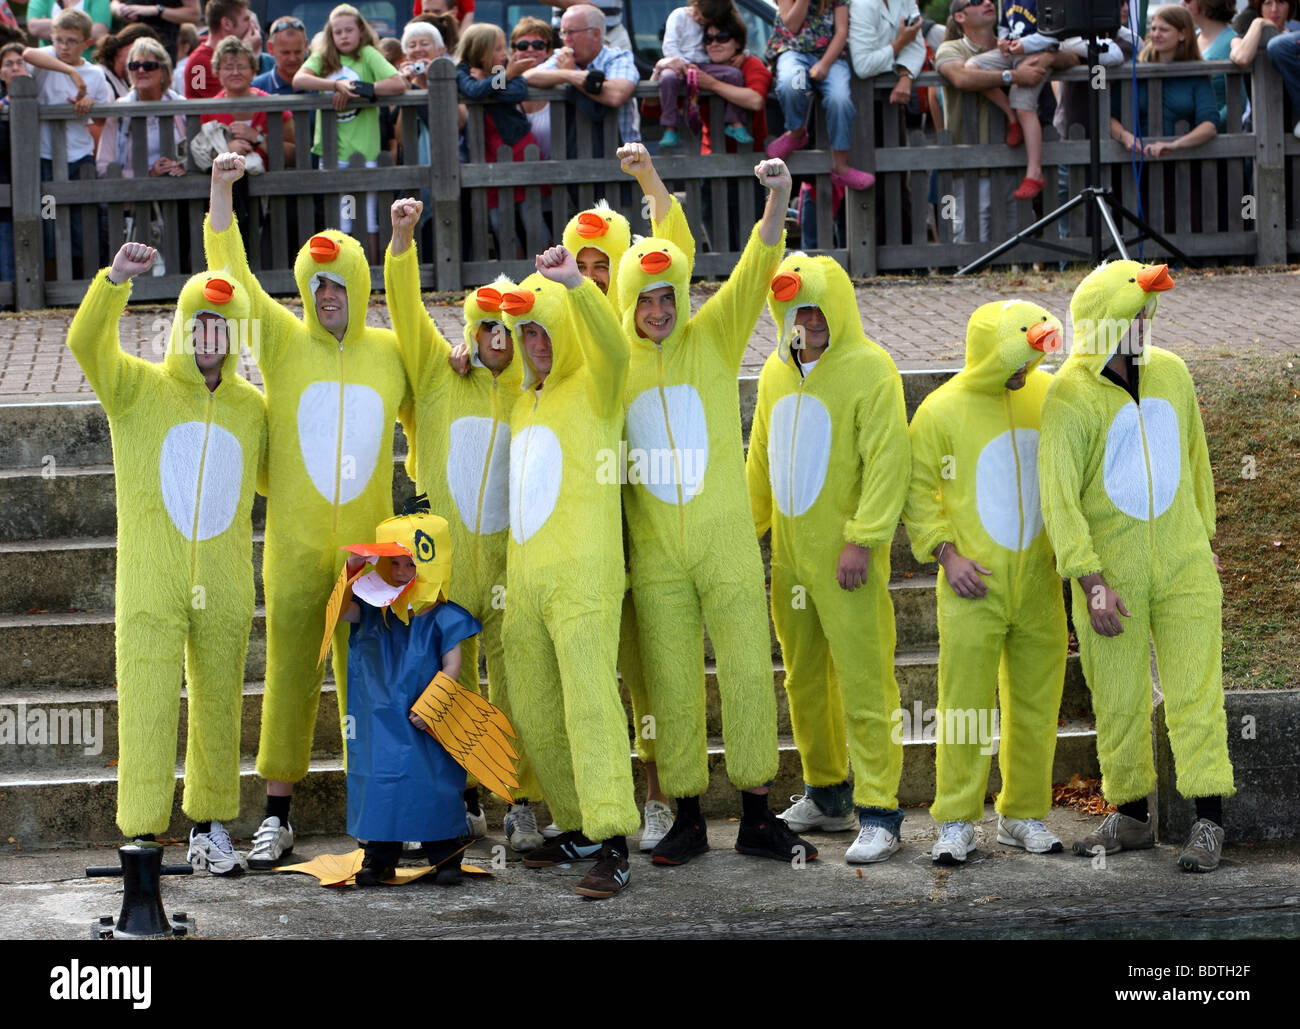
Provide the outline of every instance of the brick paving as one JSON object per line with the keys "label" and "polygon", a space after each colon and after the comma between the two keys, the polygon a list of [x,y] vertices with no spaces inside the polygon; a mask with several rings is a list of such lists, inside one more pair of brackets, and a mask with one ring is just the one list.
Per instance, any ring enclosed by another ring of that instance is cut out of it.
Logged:
{"label": "brick paving", "polygon": [[[960,366],[964,352],[964,326],[969,315],[980,303],[1019,296],[1041,304],[1067,322],[1069,298],[1080,274],[1034,275],[1018,280],[1012,272],[987,277],[908,279],[882,278],[858,283],[856,290],[860,314],[868,335],[885,347],[902,369]],[[1300,354],[1297,312],[1300,308],[1300,267],[1281,271],[1225,270],[1177,272],[1175,290],[1162,298],[1153,341],[1178,353],[1231,357],[1235,353]],[[45,398],[71,398],[92,393],[64,340],[74,310],[56,309],[39,312],[0,315],[0,401]],[[131,307],[121,320],[120,333],[125,351],[153,360],[161,360],[172,313],[168,308],[146,305]],[[741,366],[746,373],[757,373],[774,344],[775,328],[765,309]],[[455,343],[461,339],[460,306],[455,300],[430,295],[428,309],[444,334]],[[368,314],[369,324],[389,326],[388,311],[377,293]],[[260,385],[258,371],[246,353],[241,359],[241,373]],[[692,288],[696,309],[715,287],[705,283]],[[286,305],[300,313],[301,305],[294,299]]]}

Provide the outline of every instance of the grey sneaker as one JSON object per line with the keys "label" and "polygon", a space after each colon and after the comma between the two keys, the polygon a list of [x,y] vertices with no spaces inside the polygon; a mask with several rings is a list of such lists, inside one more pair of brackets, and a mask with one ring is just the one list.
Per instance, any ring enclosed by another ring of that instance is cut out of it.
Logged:
{"label": "grey sneaker", "polygon": [[1188,840],[1179,856],[1178,863],[1183,870],[1193,872],[1207,872],[1215,870],[1220,862],[1225,836],[1224,829],[1211,820],[1202,818],[1195,823]]}
{"label": "grey sneaker", "polygon": [[1072,844],[1072,850],[1077,856],[1092,857],[1100,846],[1107,856],[1125,850],[1147,849],[1154,846],[1154,827],[1149,819],[1144,822],[1114,811],[1106,817],[1095,831]]}

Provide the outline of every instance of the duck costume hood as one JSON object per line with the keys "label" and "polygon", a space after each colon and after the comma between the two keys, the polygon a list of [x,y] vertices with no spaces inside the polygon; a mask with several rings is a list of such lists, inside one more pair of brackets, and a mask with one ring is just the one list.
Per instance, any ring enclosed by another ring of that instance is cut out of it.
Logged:
{"label": "duck costume hood", "polygon": [[810,256],[802,251],[786,256],[773,279],[768,299],[768,307],[777,326],[779,358],[789,362],[792,347],[802,331],[793,323],[800,309],[819,307],[826,319],[829,332],[828,348],[853,343],[865,343],[867,338],[861,324],[851,281],[836,259],[826,256]]}
{"label": "duck costume hood", "polygon": [[[353,583],[353,594],[373,607],[389,607],[404,624],[408,621],[412,610],[417,614],[426,607],[446,600],[451,571],[452,547],[448,524],[442,517],[430,514],[397,516],[382,522],[376,529],[374,543],[345,545],[344,549],[356,555],[374,559]],[[391,569],[392,558],[404,555],[414,562],[416,574],[408,583],[399,586],[394,582]]]}
{"label": "duck costume hood", "polygon": [[542,389],[549,389],[552,383],[559,383],[581,369],[583,362],[582,348],[576,343],[578,329],[574,323],[567,288],[537,273],[533,273],[524,279],[515,289],[507,291],[501,298],[501,307],[506,325],[514,336],[517,356],[523,363],[522,390],[526,393],[533,390],[541,377],[528,355],[523,343],[521,325],[530,322],[538,324],[547,332],[551,342],[552,361]]}
{"label": "duck costume hood", "polygon": [[1158,308],[1160,293],[1175,287],[1166,265],[1143,265],[1134,261],[1117,261],[1104,264],[1093,270],[1077,287],[1070,306],[1072,334],[1069,362],[1084,365],[1097,377],[1118,346],[1140,312],[1150,321]]}
{"label": "duck costume hood", "polygon": [[607,295],[612,301],[619,296],[617,288],[620,263],[631,242],[630,224],[624,216],[611,208],[606,200],[601,200],[593,207],[578,213],[567,223],[562,236],[562,243],[576,257],[580,250],[588,248],[596,249],[608,259],[610,268],[610,280]]}
{"label": "duck costume hood", "polygon": [[164,362],[167,373],[185,378],[203,378],[194,358],[196,346],[201,334],[195,318],[202,313],[216,314],[226,320],[226,353],[220,370],[223,381],[237,372],[240,346],[249,336],[251,306],[248,294],[231,275],[223,271],[207,271],[191,277],[182,289],[178,299]]}
{"label": "duck costume hood", "polygon": [[1033,373],[1048,354],[1059,354],[1063,349],[1063,330],[1060,321],[1039,305],[1020,300],[985,303],[972,314],[967,325],[964,369],[958,374],[963,387],[985,393],[999,395],[1006,390],[1006,381],[1022,367]]}
{"label": "duck costume hood", "polygon": [[295,261],[294,274],[303,303],[303,320],[312,335],[325,333],[316,314],[315,297],[321,278],[329,278],[346,288],[349,306],[349,324],[341,343],[345,346],[356,341],[366,328],[365,320],[371,289],[369,265],[360,243],[349,235],[330,229],[312,236],[302,247]]}
{"label": "duck costume hood", "polygon": [[463,339],[469,348],[471,364],[482,366],[477,357],[478,345],[477,334],[484,321],[504,325],[504,314],[501,307],[502,300],[505,294],[517,288],[516,284],[503,274],[492,282],[468,293],[463,303]]}
{"label": "duck costume hood", "polygon": [[681,339],[691,316],[689,289],[693,262],[678,245],[667,239],[656,237],[639,239],[624,255],[619,267],[617,308],[621,313],[622,326],[627,339],[643,346],[655,346],[652,342],[638,334],[635,318],[638,297],[645,291],[663,287],[672,287],[675,299],[676,317],[672,332],[662,342],[663,348],[669,348]]}

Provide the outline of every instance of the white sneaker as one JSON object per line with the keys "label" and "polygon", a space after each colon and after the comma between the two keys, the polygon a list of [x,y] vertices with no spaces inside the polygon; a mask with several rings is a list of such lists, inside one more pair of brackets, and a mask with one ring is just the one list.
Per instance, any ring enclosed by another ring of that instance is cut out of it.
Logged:
{"label": "white sneaker", "polygon": [[198,833],[195,827],[191,829],[187,859],[195,872],[206,868],[211,874],[219,876],[236,876],[242,874],[248,867],[244,858],[234,850],[231,838],[219,821],[211,821],[208,833]]}
{"label": "white sneaker", "polygon": [[853,864],[873,863],[884,861],[901,848],[898,837],[887,829],[878,825],[868,825],[861,828],[857,838],[846,853],[846,862]]}
{"label": "white sneaker", "polygon": [[972,822],[943,822],[939,838],[933,846],[931,856],[933,862],[945,865],[953,865],[965,862],[968,855],[975,850],[975,830]]}
{"label": "white sneaker", "polygon": [[292,853],[294,844],[294,834],[291,826],[283,826],[277,816],[269,816],[263,821],[253,837],[253,846],[247,857],[248,868],[257,869],[270,869],[281,863],[282,858]]}
{"label": "white sneaker", "polygon": [[1300,122],[1298,120],[1293,129],[1293,134],[1298,138],[1300,138]]}
{"label": "white sneaker", "polygon": [[541,830],[541,834],[545,840],[549,841],[557,838],[563,834],[556,824],[553,821]]}
{"label": "white sneaker", "polygon": [[640,851],[652,851],[672,827],[674,816],[667,804],[653,800],[648,800],[644,807],[644,827],[641,837],[639,847]]}
{"label": "white sneaker", "polygon": [[1064,848],[1060,839],[1048,829],[1040,819],[1008,819],[1000,815],[997,838],[999,843],[1025,849],[1029,853],[1041,854],[1062,852]]}
{"label": "white sneaker", "polygon": [[504,824],[505,834],[510,847],[515,851],[520,853],[532,851],[544,845],[545,840],[538,829],[535,811],[529,803],[519,803],[511,806],[505,817]]}
{"label": "white sneaker", "polygon": [[[843,816],[832,816],[823,812],[813,799],[806,795],[791,796],[792,806],[777,816],[784,821],[792,832],[799,833],[814,829],[829,832],[847,831],[859,828],[859,818],[854,810]],[[870,860],[881,860],[881,858],[874,858]]]}
{"label": "white sneaker", "polygon": [[466,806],[466,819],[467,835],[472,839],[483,839],[487,833],[487,823],[486,814],[481,806],[478,815],[471,814]]}

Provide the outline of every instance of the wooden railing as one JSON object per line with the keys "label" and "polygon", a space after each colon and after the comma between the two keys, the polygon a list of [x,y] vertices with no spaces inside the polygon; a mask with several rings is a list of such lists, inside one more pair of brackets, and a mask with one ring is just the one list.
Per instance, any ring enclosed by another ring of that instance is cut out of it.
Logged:
{"label": "wooden railing", "polygon": [[[470,163],[459,161],[455,73],[450,61],[431,65],[428,91],[414,91],[385,101],[412,116],[402,118],[403,165],[382,156],[379,168],[336,167],[337,116],[329,95],[98,105],[91,116],[130,117],[140,129],[132,132],[132,178],[111,167],[107,178],[68,181],[63,132],[52,132],[52,178],[42,182],[36,144],[42,124],[57,126],[76,116],[70,105],[40,107],[30,79],[11,83],[12,186],[0,186],[0,210],[9,208],[14,224],[16,283],[0,282],[0,305],[23,310],[78,303],[102,257],[112,255],[131,224],[135,239],[148,239],[151,223],[159,225],[165,275],[136,279],[135,298],[172,300],[186,277],[204,267],[201,230],[208,192],[207,174],[149,178],[143,119],[158,117],[163,154],[174,150],[172,115],[183,114],[191,138],[205,112],[291,111],[298,146],[292,166],[283,164],[281,119],[268,118],[267,173],[247,178],[249,259],[269,291],[296,293],[291,267],[301,241],[320,227],[338,226],[342,198],[351,198],[355,233],[365,241],[365,193],[377,194],[381,247],[391,233],[385,208],[398,196],[423,195],[431,216],[421,236],[422,281],[427,288],[459,290],[504,274],[520,277],[532,269],[531,255],[555,241],[570,215],[603,195],[631,218],[634,233],[650,231],[639,195],[612,155],[617,142],[615,112],[595,124],[554,90],[532,92],[536,99],[551,99],[551,160],[541,161],[532,147],[518,163],[504,147],[495,163],[483,159],[483,104],[468,104]],[[1023,174],[1024,149],[1005,146],[1002,115],[990,109],[987,142],[978,142],[978,97],[964,94],[963,139],[906,127],[901,109],[887,102],[892,80],[853,81],[857,117],[849,162],[878,176],[875,189],[848,194],[843,211],[843,247],[834,248],[829,152],[809,149],[791,155],[791,171],[817,185],[817,239],[858,278],[886,271],[957,267],[980,255],[1082,187],[1088,175],[1088,145],[1083,126],[1071,126],[1064,140],[1046,127],[1043,162],[1048,185],[1038,200],[990,204],[989,243],[978,242],[980,179],[987,178],[992,197],[1009,196]],[[1109,69],[1103,94],[1103,178],[1128,208],[1138,209],[1184,253],[1207,260],[1279,265],[1300,248],[1300,141],[1291,135],[1283,85],[1261,48],[1250,76],[1227,62],[1200,63],[1194,74],[1227,76],[1228,130],[1195,150],[1145,162],[1139,191],[1130,156],[1105,132],[1113,88],[1130,111],[1131,68]],[[729,272],[763,201],[751,170],[758,154],[721,152],[656,158],[661,175],[681,195],[700,246],[696,274],[717,277]],[[1189,66],[1138,65],[1138,78],[1148,80],[1151,129],[1158,129],[1162,80],[1190,73]],[[1087,246],[1080,209],[1063,229],[1048,228],[1048,239]],[[416,164],[418,108],[424,107],[431,144],[429,163]],[[1003,256],[1003,263],[1058,258],[1029,242]],[[957,183],[964,182],[966,242],[954,241]],[[312,117],[320,118],[324,157],[312,168]],[[709,111],[712,139],[723,141],[722,104],[713,101]],[[1252,90],[1253,126],[1242,128],[1242,81]],[[74,261],[72,215],[81,215],[83,264]],[[1055,77],[1067,83],[1089,82],[1089,70],[1080,67]],[[500,193],[495,233],[489,213],[489,190]],[[577,137],[574,157],[564,157],[570,121]],[[42,235],[50,222],[55,246],[47,253]],[[817,109],[814,133],[825,139],[823,114]],[[658,126],[642,124],[646,140],[658,139]],[[939,76],[926,72],[918,86],[939,85]],[[1057,170],[1064,167],[1066,188],[1058,197]],[[655,86],[641,83],[637,96],[655,96]],[[1162,251],[1149,241],[1142,252],[1149,259]],[[373,285],[382,288],[382,267],[374,267]]]}

